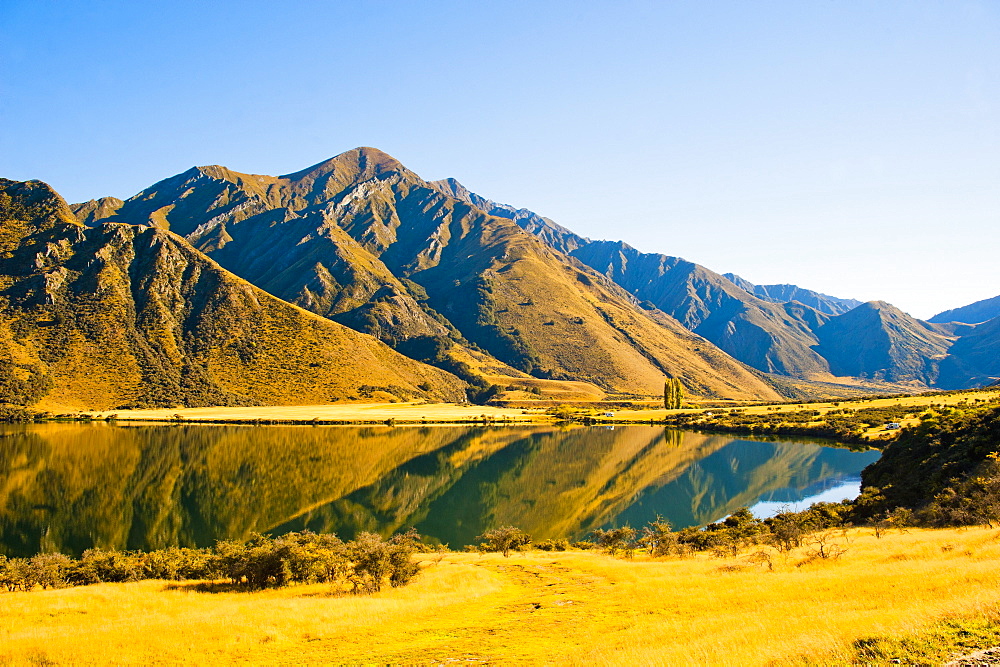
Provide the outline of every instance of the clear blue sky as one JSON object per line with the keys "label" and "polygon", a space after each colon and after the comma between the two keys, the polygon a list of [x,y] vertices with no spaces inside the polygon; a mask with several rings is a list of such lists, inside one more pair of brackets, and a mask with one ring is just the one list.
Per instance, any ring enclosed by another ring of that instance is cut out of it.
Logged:
{"label": "clear blue sky", "polygon": [[287,174],[359,145],[380,147],[429,180],[453,176],[484,196],[534,210],[588,237],[625,240],[642,250],[676,255],[762,283],[790,282],[839,296],[890,301],[919,318],[1000,293],[1000,3],[993,1],[665,1],[401,2],[397,0],[266,2],[256,0],[146,3],[49,0],[0,0],[0,177],[46,180],[72,202],[109,195],[123,198],[193,165],[222,164],[242,172]]}

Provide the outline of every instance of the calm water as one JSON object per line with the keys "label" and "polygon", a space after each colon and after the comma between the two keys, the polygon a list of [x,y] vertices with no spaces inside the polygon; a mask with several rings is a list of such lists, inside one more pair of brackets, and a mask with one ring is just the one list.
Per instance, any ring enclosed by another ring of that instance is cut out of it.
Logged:
{"label": "calm water", "polygon": [[77,554],[92,546],[134,549],[210,545],[217,539],[246,537],[251,533],[309,529],[336,533],[348,539],[362,529],[386,534],[410,527],[456,548],[469,543],[486,529],[507,523],[519,526],[538,539],[553,537],[583,538],[596,527],[626,523],[639,527],[660,513],[677,528],[717,520],[741,505],[770,509],[844,486],[843,495],[855,495],[859,471],[878,457],[877,451],[860,453],[803,442],[761,442],[646,426],[594,427],[566,430],[550,427],[360,427],[161,425],[116,426],[102,423],[10,425],[0,427],[0,554],[25,555],[48,549]]}

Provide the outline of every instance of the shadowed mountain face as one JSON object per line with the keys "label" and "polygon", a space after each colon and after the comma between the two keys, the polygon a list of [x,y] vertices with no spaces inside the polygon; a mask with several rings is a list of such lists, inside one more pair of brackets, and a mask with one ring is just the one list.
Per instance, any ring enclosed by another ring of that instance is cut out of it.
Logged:
{"label": "shadowed mountain face", "polygon": [[831,316],[840,315],[863,303],[853,299],[845,299],[831,296],[789,284],[765,285],[755,285],[732,273],[727,273],[722,275],[747,292],[764,300],[780,303],[796,301]]}
{"label": "shadowed mountain face", "polygon": [[[996,373],[988,352],[993,342],[988,328],[955,349],[955,359],[948,356],[951,345],[973,331],[968,325],[931,325],[911,317],[884,302],[861,303],[855,300],[833,297],[790,285],[755,285],[733,274],[720,275],[682,258],[639,251],[622,242],[594,241],[579,236],[536,213],[493,202],[471,192],[452,179],[438,182],[438,186],[469,203],[508,218],[560,250],[612,279],[647,307],[663,311],[744,363],[766,372],[826,382],[853,377],[861,380],[956,388],[976,386]],[[933,321],[981,321],[1000,313],[1000,297],[936,316]],[[939,367],[946,370],[938,383]]]}
{"label": "shadowed mountain face", "polygon": [[471,343],[513,368],[545,378],[583,380],[610,391],[640,394],[660,393],[664,375],[679,376],[693,394],[753,398],[777,398],[770,384],[660,311],[639,309],[636,300],[611,280],[573,260],[508,219],[453,196],[442,185],[425,182],[389,156],[374,149],[357,149],[294,174],[278,177],[239,174],[221,167],[196,168],[157,184],[126,201],[108,220],[148,225],[178,233],[223,266],[265,290],[312,311],[373,334],[407,351],[407,341],[445,338]]}
{"label": "shadowed mountain face", "polygon": [[713,521],[772,492],[804,490],[821,481],[857,474],[878,453],[856,453],[802,443],[750,442],[644,426],[563,430],[550,428],[400,427],[113,426],[105,424],[31,424],[0,427],[0,555],[30,555],[42,550],[78,554],[88,548],[146,549],[173,546],[208,546],[218,539],[245,539],[253,532],[280,533],[307,528],[351,537],[363,530],[387,534],[412,527],[457,549],[490,528],[510,523],[529,531],[536,539],[560,537],[582,538],[594,528],[624,519],[640,525],[662,513],[677,527]]}
{"label": "shadowed mountain face", "polygon": [[937,323],[958,322],[974,324],[985,322],[1000,316],[1000,296],[976,302],[972,304],[940,313],[930,318],[929,322]]}
{"label": "shadowed mountain face", "polygon": [[650,302],[657,308],[671,315],[691,330],[708,339],[733,356],[762,371],[793,375],[825,373],[828,365],[811,349],[815,342],[811,329],[826,320],[826,316],[800,304],[776,304],[756,298],[710,270],[679,258],[640,252],[624,243],[597,241],[575,250],[573,256],[610,277],[639,299]]}
{"label": "shadowed mountain face", "polygon": [[939,386],[948,389],[966,388],[970,385],[985,386],[1000,382],[1000,315],[977,326],[957,340],[940,366]]}
{"label": "shadowed mountain face", "polygon": [[821,344],[816,348],[829,362],[835,374],[874,378],[895,382],[915,380],[929,386],[936,383],[940,363],[954,340],[942,335],[926,324],[909,316],[886,302],[869,302],[829,321],[816,330]]}
{"label": "shadowed mountain face", "polygon": [[380,390],[404,397],[462,398],[465,384],[449,374],[406,358],[375,339],[296,308],[225,271],[172,232],[152,227],[111,223],[82,227],[59,197],[43,183],[0,181],[0,212],[3,234],[0,238],[0,360],[5,372],[0,380],[1,401],[75,409],[103,409],[126,406],[322,403]]}

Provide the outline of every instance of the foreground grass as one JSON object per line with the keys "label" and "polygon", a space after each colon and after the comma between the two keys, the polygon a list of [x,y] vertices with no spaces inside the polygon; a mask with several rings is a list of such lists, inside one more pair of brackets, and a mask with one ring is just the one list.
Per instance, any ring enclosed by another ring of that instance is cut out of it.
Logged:
{"label": "foreground grass", "polygon": [[[456,660],[498,663],[623,664],[843,664],[889,660],[894,640],[915,656],[922,636],[940,636],[945,619],[967,616],[984,627],[984,642],[992,642],[992,624],[981,621],[1000,600],[1000,584],[996,572],[1000,536],[994,529],[895,532],[878,540],[866,529],[830,537],[848,550],[839,559],[809,559],[808,545],[785,557],[771,551],[771,570],[748,552],[732,560],[709,557],[620,560],[592,552],[532,553],[511,556],[463,554],[426,557],[423,574],[411,585],[366,597],[336,597],[323,585],[253,593],[202,593],[195,584],[160,582],[116,584],[43,592],[0,594],[0,664],[175,663],[417,663]],[[931,641],[936,650],[952,651],[939,640]],[[858,652],[878,646],[881,654]]]}

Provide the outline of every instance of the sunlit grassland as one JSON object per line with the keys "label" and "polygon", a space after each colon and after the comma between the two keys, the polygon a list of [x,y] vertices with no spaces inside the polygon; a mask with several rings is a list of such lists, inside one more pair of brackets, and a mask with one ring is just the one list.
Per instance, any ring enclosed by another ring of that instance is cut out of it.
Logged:
{"label": "sunlit grassland", "polygon": [[482,660],[496,663],[663,664],[842,664],[853,660],[852,641],[875,636],[890,638],[917,635],[945,617],[987,614],[1000,603],[1000,533],[988,529],[895,531],[878,539],[867,528],[829,535],[846,553],[835,559],[809,558],[809,544],[785,555],[769,550],[773,571],[750,552],[726,559],[703,555],[682,558],[622,560],[591,552],[516,554],[506,560],[498,555],[454,554],[424,557],[424,571],[412,585],[366,597],[332,595],[328,586],[306,586],[255,593],[202,593],[189,583],[150,582],[110,584],[63,590],[0,594],[0,664],[87,663],[255,662],[272,664],[441,662],[451,659]]}
{"label": "sunlit grassland", "polygon": [[[556,419],[545,412],[549,404],[536,408],[518,408],[449,403],[401,402],[397,403],[354,403],[242,407],[172,408],[138,410],[99,411],[87,413],[95,419],[105,419],[112,415],[119,420],[173,421],[178,420],[251,422],[255,420],[302,422],[318,421],[373,422],[392,420],[401,423],[446,423],[482,421],[484,417],[490,421],[532,423],[550,423]],[[929,394],[900,397],[808,403],[776,403],[743,405],[740,409],[746,414],[769,414],[805,410],[818,410],[817,422],[830,410],[906,406],[920,409],[933,405],[953,406],[964,402],[993,401],[1000,398],[1000,389],[943,394]],[[626,409],[595,407],[589,411],[595,420],[612,423],[661,421],[668,416],[686,413],[718,412],[719,408],[692,407],[668,411],[660,407]],[[881,426],[872,429],[871,435],[881,433]],[[902,425],[911,425],[918,420],[910,420]],[[588,412],[585,408],[576,408],[576,412]]]}

